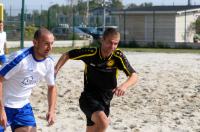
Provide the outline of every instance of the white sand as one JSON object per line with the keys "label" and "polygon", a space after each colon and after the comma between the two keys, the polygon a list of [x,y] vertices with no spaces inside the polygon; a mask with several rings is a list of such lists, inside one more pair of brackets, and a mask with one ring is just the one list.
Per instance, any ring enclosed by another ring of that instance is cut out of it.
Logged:
{"label": "white sand", "polygon": [[[196,54],[176,54],[154,53],[136,53],[126,52],[127,57],[132,65],[137,71],[139,76],[139,80],[136,86],[129,89],[124,97],[114,97],[111,104],[111,123],[107,132],[195,132],[200,131],[200,55]],[[46,97],[47,89],[45,83],[41,83],[38,87],[34,89],[31,99],[32,105],[33,106],[38,126],[38,132],[85,132],[85,117],[79,107],[78,101],[80,94],[83,89],[83,74],[84,64],[80,61],[69,61],[64,65],[57,78],[58,95],[57,112],[57,121],[52,127],[47,127],[46,121],[44,120],[47,108],[47,101]],[[121,72],[119,80],[119,83],[125,80],[126,76]],[[60,55],[54,55],[56,62]]]}

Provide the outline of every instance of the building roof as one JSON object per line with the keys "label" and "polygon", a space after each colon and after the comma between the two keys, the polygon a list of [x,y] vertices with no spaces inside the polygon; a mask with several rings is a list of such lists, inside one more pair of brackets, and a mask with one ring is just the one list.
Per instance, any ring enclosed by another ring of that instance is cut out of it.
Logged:
{"label": "building roof", "polygon": [[190,6],[158,6],[144,7],[138,7],[134,8],[126,9],[126,11],[181,11],[194,9],[198,9],[199,8],[200,10],[200,5],[192,5]]}
{"label": "building roof", "polygon": [[121,10],[119,10],[111,11],[111,14],[120,14],[124,13],[124,10],[126,13],[137,14],[146,14],[151,13],[155,11],[157,13],[176,13],[191,12],[196,11],[200,12],[200,5],[193,5],[189,6],[158,6],[142,7],[137,7]]}

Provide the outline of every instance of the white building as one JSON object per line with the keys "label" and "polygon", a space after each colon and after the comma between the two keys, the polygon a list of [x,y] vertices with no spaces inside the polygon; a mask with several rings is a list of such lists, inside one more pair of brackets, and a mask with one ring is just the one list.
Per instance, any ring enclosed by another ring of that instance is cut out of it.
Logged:
{"label": "white building", "polygon": [[195,33],[195,22],[200,12],[200,6],[154,6],[150,7],[141,7],[130,9],[116,11],[112,11],[112,15],[118,16],[118,23],[119,31],[120,31],[122,35],[122,39],[130,41],[134,40],[139,41],[152,42],[193,42],[193,37]]}

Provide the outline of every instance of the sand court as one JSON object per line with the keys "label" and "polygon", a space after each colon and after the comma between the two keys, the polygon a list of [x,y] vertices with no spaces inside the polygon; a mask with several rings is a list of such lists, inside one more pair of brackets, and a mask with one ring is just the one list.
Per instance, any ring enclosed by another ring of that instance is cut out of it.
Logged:
{"label": "sand court", "polygon": [[[171,53],[170,54],[164,53],[154,53],[132,52],[125,52],[126,55],[131,64],[136,70],[139,76],[139,80],[136,86],[129,89],[123,97],[114,97],[111,103],[111,123],[107,132],[183,132],[193,132],[200,131],[200,59],[200,55],[196,54],[187,54],[181,53],[177,54]],[[78,100],[83,88],[83,76],[84,64],[80,61],[71,61],[71,60],[66,63],[58,74],[56,82],[58,89],[57,116],[57,121],[52,127],[48,127],[46,121],[44,120],[47,108],[47,102],[46,98],[47,90],[46,84],[42,82],[34,89],[31,100],[38,125],[38,132],[85,132],[85,117],[79,107]],[[118,83],[123,82],[126,78],[125,74],[120,72]],[[56,62],[61,55],[52,55]]]}

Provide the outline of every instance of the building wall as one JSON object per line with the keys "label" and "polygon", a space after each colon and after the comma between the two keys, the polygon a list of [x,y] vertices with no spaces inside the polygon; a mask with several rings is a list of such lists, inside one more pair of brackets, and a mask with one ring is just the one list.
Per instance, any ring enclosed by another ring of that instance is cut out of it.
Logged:
{"label": "building wall", "polygon": [[[153,13],[151,14],[146,14],[134,15],[130,14],[125,16],[125,20],[124,22],[124,17],[123,15],[119,16],[119,30],[122,35],[122,41],[124,38],[124,31],[125,33],[125,39],[129,41],[133,40],[140,41],[151,41],[170,42],[174,42],[175,38],[175,16],[171,15],[163,14],[165,15],[159,15],[157,14],[153,15]],[[155,17],[155,19],[152,18]],[[154,31],[153,29],[154,27]]]}
{"label": "building wall", "polygon": [[[132,14],[126,14],[124,18],[124,15],[119,15],[119,30],[121,34],[121,39],[130,41],[134,40],[139,41],[149,41],[162,42],[193,42],[193,37],[195,33],[194,23],[196,19],[195,13],[187,13],[186,16],[186,25],[185,22],[185,13],[180,14],[182,15],[170,14],[161,14],[154,13],[150,14],[138,14],[140,15]],[[186,41],[185,40],[185,29],[186,31]],[[124,20],[125,17],[125,22]]]}
{"label": "building wall", "polygon": [[156,14],[156,13],[153,15],[146,15],[145,18],[145,41],[165,42],[174,42],[175,38],[175,16],[170,14]]}
{"label": "building wall", "polygon": [[144,23],[144,16],[142,15],[136,15],[134,16],[128,15],[126,21],[126,29],[128,29],[129,30],[127,39],[136,40],[144,40],[144,30],[145,32],[144,28],[145,30]]}
{"label": "building wall", "polygon": [[183,13],[181,14],[176,16],[176,30],[175,32],[176,36],[176,40],[174,41],[179,42],[193,42],[193,37],[195,33],[194,22],[196,21],[196,17],[195,14],[191,13]]}
{"label": "building wall", "polygon": [[[144,27],[145,29],[144,24],[144,15],[126,15],[125,18],[125,22],[124,20],[124,16],[122,15],[120,16],[119,17],[119,30],[121,34],[122,37],[120,38],[123,40],[125,39],[129,41],[136,40],[144,40],[144,30],[145,32]],[[124,32],[125,34],[127,36],[124,36]]]}

